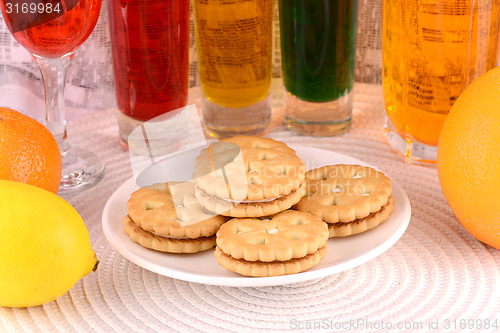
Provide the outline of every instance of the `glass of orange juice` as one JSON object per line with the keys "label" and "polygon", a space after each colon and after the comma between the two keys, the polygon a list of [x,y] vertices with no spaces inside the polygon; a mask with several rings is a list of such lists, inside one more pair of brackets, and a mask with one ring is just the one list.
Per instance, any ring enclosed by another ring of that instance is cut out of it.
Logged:
{"label": "glass of orange juice", "polygon": [[462,91],[475,79],[496,66],[498,48],[500,21],[500,0],[383,0],[383,76],[382,81],[384,102],[387,115],[386,136],[390,144],[409,162],[435,162],[440,132],[449,110]]}

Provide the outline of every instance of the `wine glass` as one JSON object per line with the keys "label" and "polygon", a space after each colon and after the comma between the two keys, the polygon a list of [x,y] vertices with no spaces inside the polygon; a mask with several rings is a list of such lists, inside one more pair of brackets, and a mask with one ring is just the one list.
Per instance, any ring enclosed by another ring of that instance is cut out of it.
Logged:
{"label": "wine glass", "polygon": [[102,0],[0,0],[0,8],[7,26],[14,37],[21,45],[31,53],[41,72],[44,84],[46,111],[46,125],[57,141],[62,155],[62,175],[59,193],[66,193],[92,185],[101,179],[104,174],[104,166],[95,155],[85,150],[70,147],[66,131],[64,90],[67,71],[71,60],[76,50],[88,37],[94,28],[99,16]]}

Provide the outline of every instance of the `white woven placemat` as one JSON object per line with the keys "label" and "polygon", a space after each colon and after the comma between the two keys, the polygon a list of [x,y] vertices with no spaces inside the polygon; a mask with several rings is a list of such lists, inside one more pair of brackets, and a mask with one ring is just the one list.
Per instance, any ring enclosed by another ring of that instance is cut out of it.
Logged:
{"label": "white woven placemat", "polygon": [[[101,218],[103,207],[114,190],[132,175],[127,151],[120,146],[114,112],[106,111],[71,122],[68,129],[71,141],[93,150],[106,162],[106,178],[96,186],[68,199],[84,218],[90,231],[91,241],[100,261],[99,269],[82,279],[69,293],[46,305],[26,309],[0,308],[0,332],[90,332],[269,332],[292,331],[315,332],[346,331],[392,331],[486,329],[491,332],[500,329],[500,252],[473,239],[461,226],[447,204],[441,191],[435,168],[405,164],[388,146],[383,136],[384,114],[379,86],[357,84],[355,91],[355,109],[352,129],[347,133],[331,138],[314,138],[295,135],[282,127],[280,109],[276,108],[273,130],[267,135],[287,143],[328,149],[355,157],[377,166],[400,184],[408,194],[412,207],[412,216],[408,230],[392,248],[375,259],[356,268],[325,278],[292,285],[256,288],[232,288],[190,283],[158,275],[129,262],[110,247],[102,233]],[[191,101],[198,103],[198,91],[192,90]]]}

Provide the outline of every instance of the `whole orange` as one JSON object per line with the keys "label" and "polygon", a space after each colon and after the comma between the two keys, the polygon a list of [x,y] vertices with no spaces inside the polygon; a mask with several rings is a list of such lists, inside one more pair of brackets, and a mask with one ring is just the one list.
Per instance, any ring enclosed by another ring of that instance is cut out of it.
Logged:
{"label": "whole orange", "polygon": [[500,250],[500,67],[497,67],[474,81],[460,96],[451,109],[442,129],[438,146],[437,166],[440,183],[444,194],[453,211],[465,229],[477,239]]}
{"label": "whole orange", "polygon": [[15,181],[30,184],[44,189],[54,193],[58,192],[61,176],[61,170],[62,166],[60,150],[55,139],[48,129],[35,120],[18,112],[8,108],[0,108],[0,179]]}

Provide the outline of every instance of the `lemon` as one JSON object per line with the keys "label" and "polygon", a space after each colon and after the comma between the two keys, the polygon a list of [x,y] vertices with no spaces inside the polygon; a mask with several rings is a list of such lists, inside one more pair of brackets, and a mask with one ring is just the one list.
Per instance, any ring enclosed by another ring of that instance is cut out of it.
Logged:
{"label": "lemon", "polygon": [[31,185],[5,180],[0,180],[0,306],[13,307],[23,307],[40,305],[54,300],[68,291],[84,276],[96,268],[97,262],[96,256],[91,247],[88,231],[82,218],[72,206],[64,200],[51,192]]}

